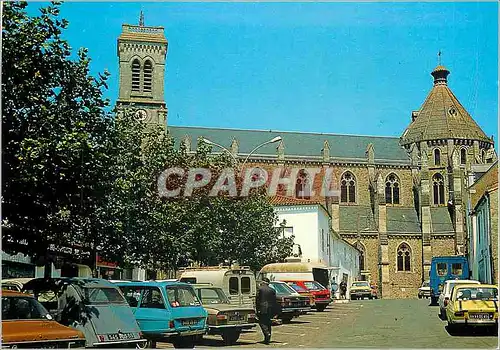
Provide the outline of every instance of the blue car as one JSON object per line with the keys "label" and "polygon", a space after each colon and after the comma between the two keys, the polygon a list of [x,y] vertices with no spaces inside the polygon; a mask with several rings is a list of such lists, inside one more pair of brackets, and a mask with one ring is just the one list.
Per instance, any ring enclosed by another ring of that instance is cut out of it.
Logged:
{"label": "blue car", "polygon": [[463,280],[469,279],[470,274],[468,261],[465,256],[441,256],[437,257],[433,257],[431,262],[430,277],[430,289],[431,305],[436,305],[440,294],[443,290],[445,282],[452,279]]}
{"label": "blue car", "polygon": [[190,284],[177,282],[163,282],[149,281],[147,282],[121,282],[115,283],[122,291],[133,312],[143,334],[147,338],[149,347],[156,347],[156,341],[167,340],[173,343],[174,347],[193,347],[197,339],[207,332],[207,313]]}

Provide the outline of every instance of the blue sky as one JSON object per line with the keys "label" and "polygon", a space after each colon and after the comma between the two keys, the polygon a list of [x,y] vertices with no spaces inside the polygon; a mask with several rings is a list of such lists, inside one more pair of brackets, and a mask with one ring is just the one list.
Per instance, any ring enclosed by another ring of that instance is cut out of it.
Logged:
{"label": "blue sky", "polygon": [[[106,96],[115,102],[118,88],[118,64],[116,46],[122,23],[137,24],[140,10],[144,11],[146,25],[163,26],[169,43],[165,79],[165,97],[169,111],[168,123],[172,125],[284,130],[390,136],[400,136],[411,120],[411,110],[418,110],[433,85],[430,73],[437,64],[437,52],[442,50],[442,63],[450,70],[449,85],[457,97],[486,133],[498,140],[498,7],[497,3],[269,3],[208,3],[70,2],[62,5],[62,16],[70,21],[70,25],[65,35],[73,48],[87,47],[93,60],[92,69],[94,73],[108,69],[112,75]],[[42,4],[30,3],[31,12]]]}

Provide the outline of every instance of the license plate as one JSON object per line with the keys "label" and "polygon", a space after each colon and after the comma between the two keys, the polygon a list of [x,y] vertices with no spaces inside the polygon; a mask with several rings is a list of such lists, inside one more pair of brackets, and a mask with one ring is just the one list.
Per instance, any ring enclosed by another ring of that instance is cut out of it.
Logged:
{"label": "license plate", "polygon": [[185,319],[187,320],[182,320],[182,325],[185,326],[192,326],[197,324],[198,322],[198,320],[196,319]]}
{"label": "license plate", "polygon": [[469,317],[474,319],[490,319],[490,315],[487,313],[476,313],[474,314],[470,314]]}
{"label": "license plate", "polygon": [[113,341],[124,340],[128,340],[135,339],[135,337],[133,333],[117,333],[115,334],[108,334],[108,339]]}
{"label": "license plate", "polygon": [[232,315],[229,317],[229,321],[240,321],[244,320],[244,316],[240,315]]}

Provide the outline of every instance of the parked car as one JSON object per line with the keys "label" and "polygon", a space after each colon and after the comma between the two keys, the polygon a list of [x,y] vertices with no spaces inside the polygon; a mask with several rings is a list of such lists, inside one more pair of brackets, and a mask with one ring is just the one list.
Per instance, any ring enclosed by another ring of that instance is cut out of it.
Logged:
{"label": "parked car", "polygon": [[2,290],[2,348],[68,348],[85,347],[85,338],[82,332],[62,325],[56,322],[45,308],[32,296],[28,294],[10,290]]}
{"label": "parked car", "polygon": [[439,315],[444,321],[446,318],[446,306],[450,299],[451,294],[453,287],[458,285],[471,284],[480,284],[480,282],[475,280],[449,280],[445,282],[444,287],[442,293],[441,292],[438,299],[439,309]]}
{"label": "parked car", "polygon": [[114,285],[106,280],[93,278],[35,278],[24,285],[23,290],[32,293],[39,302],[52,314],[56,321],[64,325],[78,330],[84,333],[86,341],[86,347],[106,347],[117,346],[121,347],[134,346],[140,346],[146,343],[131,310],[119,289]]}
{"label": "parked car", "polygon": [[431,293],[430,282],[430,280],[427,280],[422,282],[421,287],[419,287],[418,292],[418,297],[419,299],[424,298],[429,298]]}
{"label": "parked car", "polygon": [[431,261],[430,278],[431,295],[430,296],[430,305],[436,305],[438,301],[439,295],[443,290],[445,281],[455,279],[469,279],[470,272],[467,257],[463,256],[440,256],[438,257],[433,257]]}
{"label": "parked car", "polygon": [[276,296],[279,307],[277,318],[281,319],[284,323],[289,322],[295,317],[299,317],[302,313],[307,312],[311,310],[308,298],[300,295],[296,292],[284,282],[280,281],[271,281],[269,285],[272,288],[276,291]]}
{"label": "parked car", "polygon": [[456,327],[463,326],[488,326],[498,328],[498,287],[494,285],[472,284],[459,284],[454,286],[448,303],[446,307],[446,317],[448,324],[448,330],[453,331]]}
{"label": "parked car", "polygon": [[25,283],[26,283],[32,280],[34,278],[13,278],[11,279],[2,279],[2,289],[6,290],[21,291]]}
{"label": "parked car", "polygon": [[352,283],[350,290],[350,299],[353,300],[366,298],[373,299],[372,290],[372,289],[368,281],[356,281]]}
{"label": "parked car", "polygon": [[314,281],[304,281],[300,280],[292,281],[289,280],[284,282],[295,284],[299,286],[304,289],[308,292],[313,295],[313,302],[310,303],[312,308],[318,311],[322,311],[329,305],[331,301],[330,292],[322,285],[318,282]]}
{"label": "parked car", "polygon": [[253,307],[232,305],[221,287],[215,287],[207,284],[205,285],[193,285],[195,291],[198,297],[208,314],[207,322],[208,326],[208,334],[220,335],[224,341],[226,345],[231,345],[237,342],[243,329],[253,329],[257,323],[255,311]]}
{"label": "parked car", "polygon": [[239,305],[253,305],[256,294],[256,281],[255,276],[248,266],[215,266],[211,267],[195,267],[183,269],[180,275],[179,281],[193,284],[206,283],[211,283],[213,286],[222,288],[232,304]]}
{"label": "parked car", "polygon": [[315,304],[315,299],[313,294],[308,290],[304,287],[300,286],[296,281],[287,281],[286,283],[296,292],[305,297],[309,298],[309,306],[312,308]]}
{"label": "parked car", "polygon": [[116,284],[122,291],[136,319],[143,334],[148,340],[148,346],[155,347],[157,341],[168,340],[172,342],[175,347],[193,347],[198,336],[205,334],[207,330],[207,312],[203,307],[191,284],[176,282],[165,282],[149,281],[147,282],[120,282]]}

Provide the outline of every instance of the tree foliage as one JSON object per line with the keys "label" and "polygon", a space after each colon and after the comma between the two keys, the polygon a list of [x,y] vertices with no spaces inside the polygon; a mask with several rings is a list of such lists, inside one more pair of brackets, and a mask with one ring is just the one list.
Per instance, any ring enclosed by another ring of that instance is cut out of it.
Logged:
{"label": "tree foliage", "polygon": [[211,169],[215,177],[224,167],[235,166],[227,156],[212,156],[208,146],[201,143],[196,153],[190,153],[183,147],[177,148],[161,127],[151,127],[134,118],[133,108],[120,111],[119,117],[107,112],[108,102],[103,96],[108,73],[92,77],[89,72],[90,59],[85,49],[80,49],[76,59],[71,59],[71,46],[60,36],[69,23],[59,17],[59,5],[55,4],[41,9],[40,16],[31,17],[26,14],[26,3],[3,2],[2,112],[3,182],[2,205],[3,251],[20,252],[37,257],[47,257],[50,245],[57,247],[75,246],[96,249],[106,259],[122,263],[130,263],[150,269],[171,269],[192,261],[207,265],[236,260],[255,269],[268,262],[280,260],[290,254],[293,239],[281,239],[276,227],[276,216],[265,194],[255,191],[247,198],[210,197],[205,190],[197,191],[193,197],[160,198],[157,187],[158,175],[168,167],[203,167]]}
{"label": "tree foliage", "polygon": [[58,18],[60,5],[55,4],[41,9],[38,17],[29,17],[25,10],[27,3],[4,2],[2,22],[3,45],[2,62],[2,151],[3,161],[2,174],[3,182],[2,205],[3,249],[9,252],[19,251],[36,256],[45,256],[49,245],[84,245],[95,240],[101,226],[102,214],[106,201],[106,191],[111,181],[107,170],[112,161],[108,154],[112,146],[113,120],[104,108],[109,104],[101,92],[106,86],[107,72],[95,78],[89,75],[89,58],[85,49],[79,49],[77,59],[70,59],[71,47],[60,35],[69,23]]}

